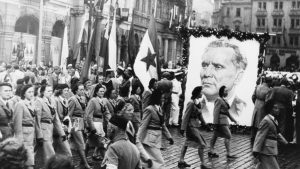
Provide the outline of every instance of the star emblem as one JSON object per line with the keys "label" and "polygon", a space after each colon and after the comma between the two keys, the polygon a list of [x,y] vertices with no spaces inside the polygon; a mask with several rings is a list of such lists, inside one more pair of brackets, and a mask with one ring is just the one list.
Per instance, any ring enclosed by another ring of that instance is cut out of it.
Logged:
{"label": "star emblem", "polygon": [[156,54],[152,54],[149,48],[148,49],[148,53],[146,57],[140,60],[146,63],[147,72],[149,69],[150,65],[154,66],[155,68],[156,66],[155,60]]}

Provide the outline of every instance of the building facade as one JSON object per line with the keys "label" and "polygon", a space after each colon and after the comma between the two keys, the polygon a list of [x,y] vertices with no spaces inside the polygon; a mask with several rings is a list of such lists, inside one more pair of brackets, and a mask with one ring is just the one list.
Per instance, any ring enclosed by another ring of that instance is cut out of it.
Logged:
{"label": "building facade", "polygon": [[[157,5],[155,19],[156,17],[157,23],[158,38],[160,49],[159,48],[160,60],[165,64],[172,63],[173,67],[174,67],[181,57],[182,53],[182,41],[179,39],[175,29],[170,29],[170,15],[173,14],[173,18],[172,22],[173,24],[173,28],[184,22],[188,20],[188,16],[192,13],[192,0],[157,0]],[[136,3],[134,13],[135,14],[133,20],[135,27],[135,32],[136,40],[140,43],[148,27],[149,18],[152,10],[155,5],[155,0],[136,0]],[[172,9],[176,9],[175,11]]]}
{"label": "building facade", "polygon": [[[67,13],[71,5],[71,0],[42,0],[44,1],[36,0],[10,0],[8,1],[0,1],[0,61],[11,62],[15,62],[19,59],[23,59],[27,62],[35,62],[39,61],[48,62],[59,62],[58,57],[60,54],[65,23],[68,21]],[[41,32],[39,29],[40,25],[42,28]]]}
{"label": "building facade", "polygon": [[235,30],[244,31],[250,31],[251,25],[251,0],[215,0],[214,9],[214,11],[212,17],[213,22],[212,25],[214,27],[219,27],[227,28]]}
{"label": "building facade", "polygon": [[300,42],[299,43],[300,29],[300,0],[252,0],[252,24],[251,28],[253,32],[268,32],[271,34],[271,38],[268,43],[266,52],[265,65],[267,67],[272,67],[275,71],[279,67],[283,68],[283,67],[295,69],[299,68]]}

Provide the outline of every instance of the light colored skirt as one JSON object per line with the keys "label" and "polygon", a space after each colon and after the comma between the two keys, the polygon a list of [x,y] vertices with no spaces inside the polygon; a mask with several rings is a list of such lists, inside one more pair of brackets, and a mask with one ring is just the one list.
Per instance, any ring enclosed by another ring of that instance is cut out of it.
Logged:
{"label": "light colored skirt", "polygon": [[143,144],[143,146],[145,150],[149,156],[153,163],[153,164],[152,168],[148,168],[148,165],[146,164],[144,165],[143,163],[143,167],[147,169],[162,169],[166,168],[164,166],[164,160],[160,149],[159,148],[151,147],[147,145]]}

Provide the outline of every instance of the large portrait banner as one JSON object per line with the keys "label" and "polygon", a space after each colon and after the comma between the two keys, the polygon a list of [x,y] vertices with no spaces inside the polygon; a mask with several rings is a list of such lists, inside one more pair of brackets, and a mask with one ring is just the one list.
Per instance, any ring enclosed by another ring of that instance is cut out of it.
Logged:
{"label": "large portrait banner", "polygon": [[219,31],[210,31],[210,35],[201,36],[200,28],[199,31],[193,30],[196,36],[192,34],[188,37],[188,50],[187,65],[187,76],[185,96],[185,106],[190,99],[193,89],[197,86],[202,86],[202,98],[198,100],[201,104],[202,114],[206,123],[213,123],[214,102],[219,96],[219,89],[225,85],[228,92],[226,99],[230,106],[229,113],[238,121],[240,125],[247,126],[251,126],[251,122],[254,106],[251,98],[256,86],[256,83],[259,71],[260,53],[261,41],[247,34],[247,37],[242,38],[242,33],[233,34],[235,32],[230,32],[231,37],[225,34],[221,36]]}

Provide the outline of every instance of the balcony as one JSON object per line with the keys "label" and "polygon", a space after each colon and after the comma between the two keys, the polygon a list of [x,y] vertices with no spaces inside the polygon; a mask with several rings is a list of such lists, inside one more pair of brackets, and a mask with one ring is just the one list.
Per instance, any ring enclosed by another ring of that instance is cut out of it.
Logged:
{"label": "balcony", "polygon": [[275,9],[277,10],[273,10],[272,15],[273,16],[282,16],[283,18],[284,14],[284,11],[281,9],[279,10]]}
{"label": "balcony", "polygon": [[289,31],[290,34],[300,34],[300,28],[290,28]]}
{"label": "balcony", "polygon": [[283,30],[283,28],[281,27],[272,27],[272,32],[277,33],[284,31]]}
{"label": "balcony", "polygon": [[83,6],[74,6],[74,7],[70,9],[70,11],[71,15],[75,16],[79,16],[84,14],[85,12],[85,7]]}
{"label": "balcony", "polygon": [[267,32],[267,28],[265,27],[257,27],[256,30],[256,32],[261,32],[262,33]]}
{"label": "balcony", "polygon": [[267,15],[267,10],[263,10],[259,9],[258,11],[257,9],[256,16],[262,17],[266,17]]}
{"label": "balcony", "polygon": [[300,16],[300,9],[291,9],[289,15],[292,16]]}

